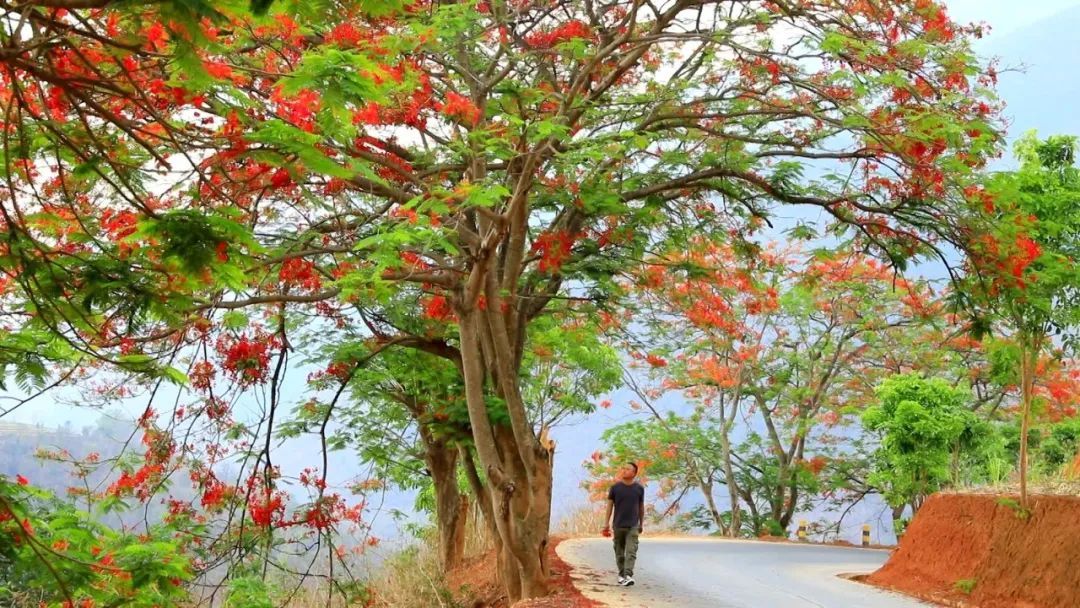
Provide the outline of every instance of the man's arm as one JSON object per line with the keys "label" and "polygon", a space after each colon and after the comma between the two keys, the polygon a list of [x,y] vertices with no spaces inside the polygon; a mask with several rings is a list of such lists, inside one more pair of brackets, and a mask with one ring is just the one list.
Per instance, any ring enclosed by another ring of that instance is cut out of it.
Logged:
{"label": "man's arm", "polygon": [[645,504],[644,497],[645,493],[643,485],[640,492],[639,509],[639,534],[643,532],[643,526],[645,511]]}
{"label": "man's arm", "polygon": [[614,501],[609,498],[607,505],[606,513],[604,521],[604,527],[603,529],[605,532],[610,530],[610,525],[614,507]]}

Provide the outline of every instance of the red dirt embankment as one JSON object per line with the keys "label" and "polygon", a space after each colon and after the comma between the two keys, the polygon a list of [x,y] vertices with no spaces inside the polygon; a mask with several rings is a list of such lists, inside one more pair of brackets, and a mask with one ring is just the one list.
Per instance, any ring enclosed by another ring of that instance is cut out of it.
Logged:
{"label": "red dirt embankment", "polygon": [[882,568],[868,577],[867,582],[935,601],[981,608],[1077,608],[1080,603],[1080,497],[1060,496],[1033,496],[1030,518],[1019,517],[1016,496],[940,494],[929,498],[909,526],[897,550]]}

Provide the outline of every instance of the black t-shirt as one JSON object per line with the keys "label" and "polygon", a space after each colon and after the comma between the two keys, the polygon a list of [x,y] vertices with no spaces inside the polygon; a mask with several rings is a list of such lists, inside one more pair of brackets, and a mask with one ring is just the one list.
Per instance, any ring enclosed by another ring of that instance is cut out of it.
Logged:
{"label": "black t-shirt", "polygon": [[626,484],[620,481],[614,484],[609,490],[608,497],[614,504],[613,528],[638,528],[641,522],[641,509],[644,498],[644,487],[639,483]]}

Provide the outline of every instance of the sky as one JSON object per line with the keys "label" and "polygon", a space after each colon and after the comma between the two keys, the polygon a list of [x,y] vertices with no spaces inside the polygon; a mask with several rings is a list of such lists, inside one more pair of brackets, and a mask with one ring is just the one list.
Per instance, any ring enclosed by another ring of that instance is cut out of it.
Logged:
{"label": "sky", "polygon": [[[978,43],[977,52],[986,58],[1000,56],[1004,67],[1023,67],[1024,72],[1008,71],[1002,74],[999,93],[1007,103],[1006,115],[1012,123],[1010,139],[1035,127],[1044,135],[1059,133],[1080,133],[1080,113],[1073,110],[1080,97],[1080,74],[1076,70],[1076,51],[1080,46],[1080,0],[946,0],[951,16],[959,22],[984,21],[992,25],[991,35]],[[629,410],[627,404],[632,398],[628,391],[618,391],[610,396],[615,405],[590,417],[556,429],[553,435],[559,446],[556,457],[555,520],[586,502],[579,484],[586,478],[581,463],[600,447],[602,430],[639,415]],[[77,428],[94,422],[101,412],[59,405],[49,396],[45,396],[3,420],[55,426],[70,422]],[[339,453],[332,468],[337,478],[344,479],[360,473],[351,464],[350,454]],[[852,518],[852,537],[857,541],[859,520],[873,517],[874,513],[862,513]],[[405,507],[409,501],[397,496],[395,506]]]}
{"label": "sky", "polygon": [[1003,36],[1069,8],[1080,6],[1080,0],[946,0],[946,4],[952,17],[959,22],[986,21],[992,26],[994,36]]}

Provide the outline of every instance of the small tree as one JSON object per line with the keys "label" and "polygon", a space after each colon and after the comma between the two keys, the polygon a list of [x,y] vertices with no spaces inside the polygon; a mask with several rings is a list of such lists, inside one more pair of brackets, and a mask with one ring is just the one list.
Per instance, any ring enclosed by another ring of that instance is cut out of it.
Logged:
{"label": "small tree", "polygon": [[[607,436],[609,450],[618,453],[621,445],[630,443],[640,454],[664,455],[670,442],[680,446],[669,458],[656,459],[673,465],[649,469],[662,483],[670,482],[674,493],[701,491],[715,525],[730,534],[739,534],[744,516],[754,533],[787,529],[798,510],[805,509],[826,489],[847,490],[857,500],[866,494],[861,478],[848,473],[863,466],[848,462],[855,452],[839,447],[850,442],[842,429],[872,399],[875,382],[899,365],[908,371],[925,333],[928,320],[942,305],[928,285],[902,280],[889,268],[857,252],[843,251],[804,256],[769,248],[747,257],[726,246],[699,241],[691,248],[656,256],[641,272],[636,283],[635,322],[626,327],[626,345],[653,383],[631,377],[639,402],[653,412],[652,440],[674,432],[678,437],[651,447],[640,424]],[[696,406],[692,417],[659,414],[654,402],[665,393],[675,393]],[[712,489],[722,483],[727,495],[716,509]],[[951,358],[937,353],[930,366],[949,367]],[[704,430],[706,443],[689,439]],[[649,344],[650,353],[638,352],[639,344]],[[898,356],[896,344],[911,346]]]}
{"label": "small tree", "polygon": [[[1076,137],[1056,136],[1041,141],[1030,131],[1015,146],[1016,156],[1021,163],[1020,170],[995,174],[988,181],[986,189],[968,189],[969,196],[981,200],[987,231],[973,251],[967,287],[958,296],[983,309],[1010,328],[1019,351],[1018,362],[1021,398],[1020,489],[1022,507],[1028,507],[1028,437],[1034,405],[1037,401],[1035,388],[1038,363],[1058,335],[1062,347],[1076,349],[1078,336],[1067,331],[1080,321],[1080,175],[1075,165]],[[981,321],[975,325],[980,330],[989,327],[989,322]]]}
{"label": "small tree", "polygon": [[894,375],[883,382],[876,391],[879,401],[864,412],[862,418],[865,429],[880,439],[870,483],[881,491],[889,505],[894,508],[894,521],[898,521],[907,505],[917,512],[927,496],[948,485],[952,479],[956,455],[973,451],[990,436],[990,427],[971,412],[968,406],[971,397],[969,389],[956,387],[941,379],[926,379],[917,373]]}

